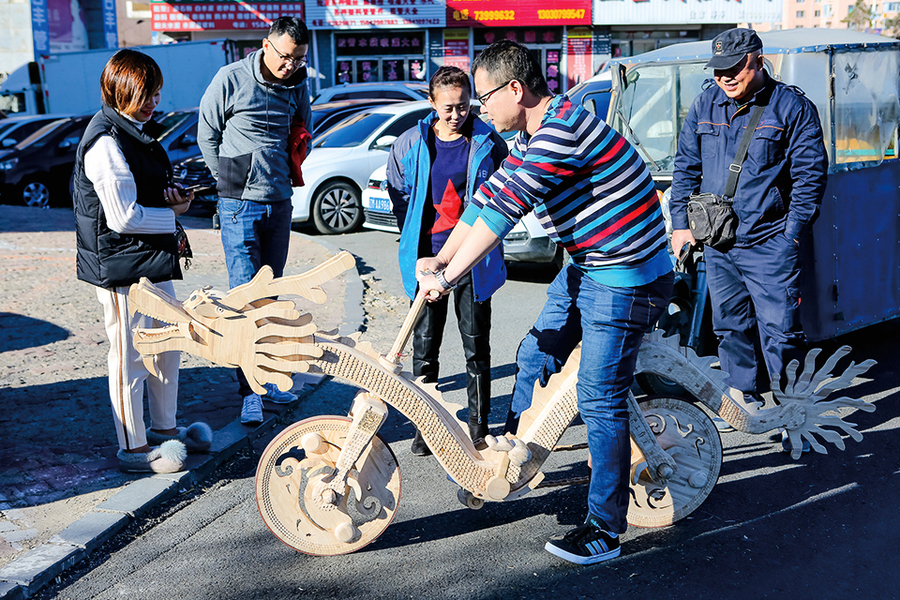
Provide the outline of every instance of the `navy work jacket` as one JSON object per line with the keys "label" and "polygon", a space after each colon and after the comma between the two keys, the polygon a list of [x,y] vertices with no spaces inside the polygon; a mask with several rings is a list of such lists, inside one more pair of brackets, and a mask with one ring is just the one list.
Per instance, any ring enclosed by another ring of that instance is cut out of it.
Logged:
{"label": "navy work jacket", "polygon": [[670,207],[674,229],[688,229],[687,202],[690,195],[697,192],[724,194],[729,171],[755,106],[761,103],[766,106],[743,163],[734,198],[734,208],[739,218],[736,246],[753,246],[781,233],[797,241],[816,215],[825,191],[828,163],[819,116],[815,106],[798,88],[775,81],[766,74],[766,85],[740,108],[716,84],[704,90],[693,102],[679,136],[671,190]]}

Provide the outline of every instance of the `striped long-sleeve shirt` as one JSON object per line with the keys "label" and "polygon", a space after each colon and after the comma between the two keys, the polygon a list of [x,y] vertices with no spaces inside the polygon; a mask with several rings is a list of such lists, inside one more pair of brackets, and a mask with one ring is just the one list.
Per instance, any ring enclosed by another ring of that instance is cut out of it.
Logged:
{"label": "striped long-sleeve shirt", "polygon": [[529,138],[524,132],[520,133],[510,154],[495,174],[479,188],[461,220],[471,226],[479,218],[502,239],[520,218],[533,209],[550,238],[568,250],[574,264],[600,283],[615,287],[630,287],[646,284],[673,269],[666,247],[667,243],[664,221],[653,181],[645,165],[631,145],[606,123],[563,95],[552,99],[537,131]]}

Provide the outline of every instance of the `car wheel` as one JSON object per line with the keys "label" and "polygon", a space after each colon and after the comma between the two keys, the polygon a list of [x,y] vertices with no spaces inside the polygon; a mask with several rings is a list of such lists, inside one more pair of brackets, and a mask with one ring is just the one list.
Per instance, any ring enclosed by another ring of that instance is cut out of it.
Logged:
{"label": "car wheel", "polygon": [[48,186],[38,180],[34,180],[23,184],[21,191],[21,197],[25,205],[31,207],[44,208],[48,208],[50,204],[50,192]]}
{"label": "car wheel", "polygon": [[333,182],[325,185],[317,192],[313,203],[312,214],[315,227],[321,234],[342,234],[358,229],[363,219],[363,213],[359,193],[352,184],[342,182]]}

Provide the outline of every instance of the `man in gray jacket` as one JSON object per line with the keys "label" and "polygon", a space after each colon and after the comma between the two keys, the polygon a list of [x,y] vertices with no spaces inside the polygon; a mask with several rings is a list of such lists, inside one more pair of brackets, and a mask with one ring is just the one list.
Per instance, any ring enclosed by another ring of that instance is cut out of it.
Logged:
{"label": "man in gray jacket", "polygon": [[[291,17],[280,17],[274,21],[260,49],[218,71],[201,99],[198,129],[198,142],[204,158],[217,182],[221,233],[231,288],[249,282],[263,265],[270,265],[276,278],[282,276],[288,252],[292,211],[292,189],[289,173],[288,138],[293,120],[300,120],[311,130],[311,110],[306,68],[310,34],[302,20]],[[243,400],[241,422],[249,424],[263,421],[262,398],[251,390],[243,373],[238,368],[237,375]],[[273,384],[267,384],[265,398],[276,403],[287,403],[297,398],[293,393],[280,391]]]}

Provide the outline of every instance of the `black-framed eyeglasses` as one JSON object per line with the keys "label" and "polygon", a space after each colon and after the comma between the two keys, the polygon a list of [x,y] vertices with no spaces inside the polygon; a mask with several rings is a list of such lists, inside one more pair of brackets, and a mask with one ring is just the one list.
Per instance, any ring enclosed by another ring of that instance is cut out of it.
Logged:
{"label": "black-framed eyeglasses", "polygon": [[284,54],[279,51],[274,45],[271,40],[267,38],[269,44],[280,59],[286,63],[288,63],[298,67],[305,67],[308,63],[308,56],[296,57],[289,55]]}
{"label": "black-framed eyeglasses", "polygon": [[483,106],[491,96],[496,92],[506,87],[513,80],[509,80],[501,85],[480,96],[477,97],[478,100]]}

